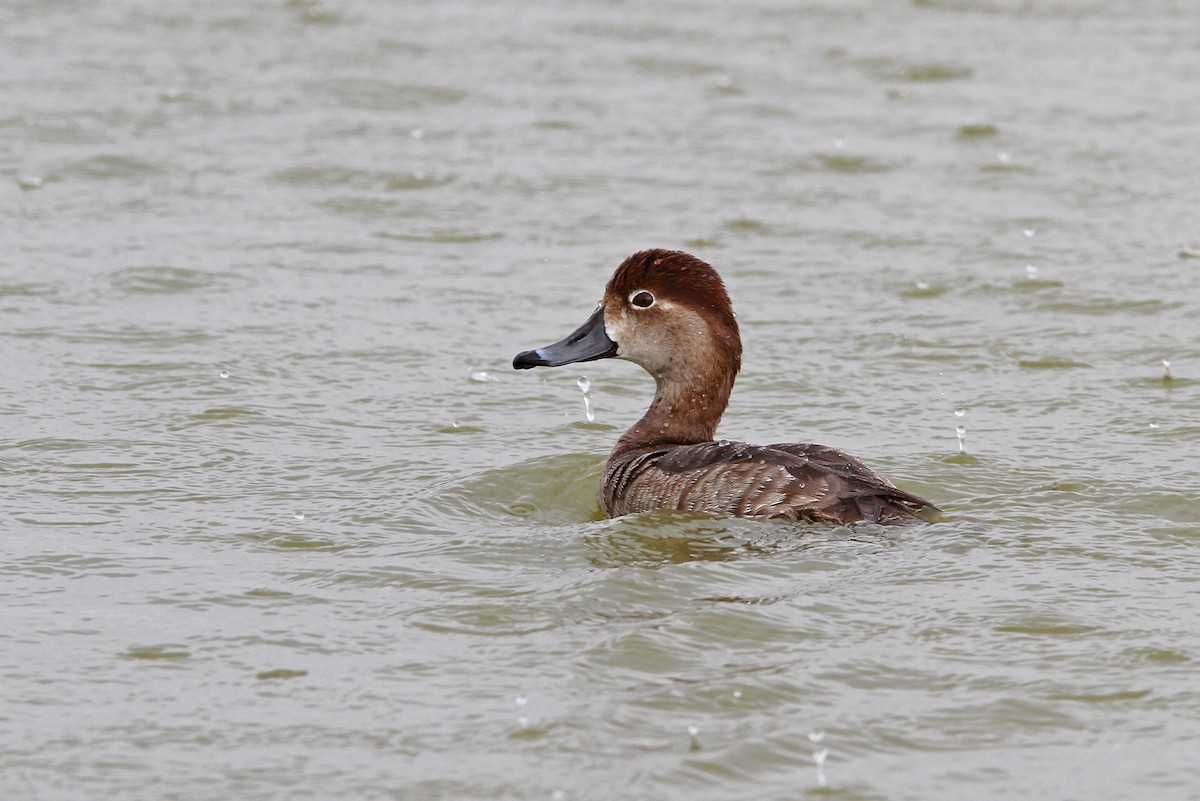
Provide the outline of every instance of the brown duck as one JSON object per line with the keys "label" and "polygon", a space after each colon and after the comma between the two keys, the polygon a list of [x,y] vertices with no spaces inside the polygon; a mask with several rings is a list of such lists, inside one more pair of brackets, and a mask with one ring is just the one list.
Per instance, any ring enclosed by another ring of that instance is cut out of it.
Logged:
{"label": "brown duck", "polygon": [[804,442],[757,446],[713,439],[741,364],[741,341],[730,299],[714,267],[685,252],[656,249],[633,254],[620,265],[606,287],[602,301],[583,325],[560,342],[516,355],[512,365],[517,369],[561,365],[613,357],[633,361],[655,377],[657,390],[648,411],[618,441],[606,464],[600,496],[605,513],[611,517],[663,508],[719,515],[850,524],[864,521],[887,524],[916,522],[916,511],[938,509],[928,501],[901,490],[860,461],[833,448]]}

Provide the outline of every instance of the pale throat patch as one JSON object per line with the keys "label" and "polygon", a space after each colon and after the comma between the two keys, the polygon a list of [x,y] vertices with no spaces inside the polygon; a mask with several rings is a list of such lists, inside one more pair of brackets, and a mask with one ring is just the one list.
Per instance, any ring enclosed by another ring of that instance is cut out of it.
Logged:
{"label": "pale throat patch", "polygon": [[615,330],[611,327],[605,318],[604,325],[605,333],[609,340],[617,344],[617,356],[622,357],[620,340],[616,334]]}

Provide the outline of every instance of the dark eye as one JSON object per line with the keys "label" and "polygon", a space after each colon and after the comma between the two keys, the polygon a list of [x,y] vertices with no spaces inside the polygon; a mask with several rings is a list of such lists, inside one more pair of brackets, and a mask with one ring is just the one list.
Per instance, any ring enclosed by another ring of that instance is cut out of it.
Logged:
{"label": "dark eye", "polygon": [[647,291],[639,291],[631,297],[631,301],[634,306],[641,308],[647,308],[653,305],[655,301],[654,295]]}

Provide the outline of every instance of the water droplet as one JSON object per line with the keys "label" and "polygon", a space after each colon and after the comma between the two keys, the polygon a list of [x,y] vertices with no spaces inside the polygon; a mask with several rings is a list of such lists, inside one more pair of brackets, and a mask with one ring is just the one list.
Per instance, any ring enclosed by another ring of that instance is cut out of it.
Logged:
{"label": "water droplet", "polygon": [[1039,271],[1037,267],[1028,263],[1025,268],[1027,278],[1031,280],[1036,278]]}
{"label": "water droplet", "polygon": [[[811,754],[817,770],[817,782],[819,787],[825,787],[827,782],[824,767],[828,753],[828,748],[817,747]],[[815,745],[819,745],[823,740],[825,736],[824,732],[820,730],[813,730],[808,735],[809,741]]]}
{"label": "water droplet", "polygon": [[742,691],[740,690],[734,690],[733,695],[734,699],[738,699],[740,700],[742,696]]}
{"label": "water droplet", "polygon": [[1035,229],[1031,228],[1024,228],[1022,232],[1023,232],[1024,236],[1029,237],[1033,237],[1036,233]]}
{"label": "water droplet", "polygon": [[229,378],[230,374],[228,370],[222,369],[219,373],[220,378],[225,379]]}
{"label": "water droplet", "polygon": [[485,371],[479,371],[471,374],[469,379],[473,382],[482,383],[498,382],[500,380],[497,377]]}
{"label": "water droplet", "polygon": [[824,769],[825,762],[828,755],[828,749],[821,749],[814,751],[812,756],[817,769],[817,782],[820,787],[824,787],[828,784]]}
{"label": "water droplet", "polygon": [[421,128],[415,128],[411,130],[410,134],[413,139],[419,140],[423,138],[425,134],[424,130]]}
{"label": "water droplet", "polygon": [[583,394],[585,407],[585,417],[588,422],[594,422],[595,415],[591,400],[590,391],[591,383],[587,376],[580,376],[577,380],[577,384]]}
{"label": "water droplet", "polygon": [[1001,151],[997,153],[997,158],[1001,163],[1006,164],[1011,163],[1011,155],[1007,152]]}
{"label": "water droplet", "polygon": [[960,453],[965,454],[965,446],[966,430],[963,425],[956,426],[956,432]]}
{"label": "water droplet", "polygon": [[303,512],[296,512],[294,515],[295,520],[302,521],[306,518]]}
{"label": "water droplet", "polygon": [[928,282],[920,280],[915,281],[915,286],[918,291],[926,291],[930,288],[930,284]]}
{"label": "water droplet", "polygon": [[525,712],[528,700],[524,695],[518,695],[513,699],[519,710],[517,721],[519,728],[524,729],[528,728],[529,724],[529,720]]}
{"label": "water droplet", "polygon": [[963,417],[966,413],[965,409],[956,409],[953,414],[957,417]]}
{"label": "water droplet", "polygon": [[689,725],[687,728],[689,735],[694,738],[698,735],[700,730],[697,726],[693,725]]}

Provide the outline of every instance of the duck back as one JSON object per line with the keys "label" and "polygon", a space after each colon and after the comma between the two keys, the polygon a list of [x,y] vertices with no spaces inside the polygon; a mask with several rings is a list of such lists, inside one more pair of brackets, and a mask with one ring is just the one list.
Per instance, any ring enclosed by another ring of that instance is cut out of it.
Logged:
{"label": "duck back", "polygon": [[782,520],[794,520],[848,524],[867,522],[889,525],[917,522],[916,512],[925,507],[937,510],[931,503],[899,489],[864,463],[834,448],[808,443],[785,443],[757,447],[744,443],[711,441],[694,444],[615,451],[606,466],[600,498],[607,514],[612,517],[659,508],[673,508],[691,512]]}

